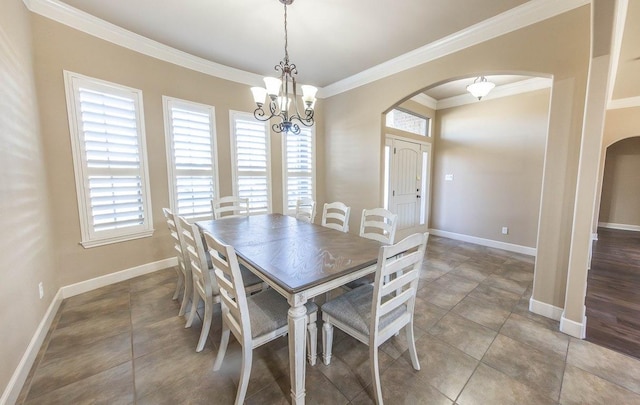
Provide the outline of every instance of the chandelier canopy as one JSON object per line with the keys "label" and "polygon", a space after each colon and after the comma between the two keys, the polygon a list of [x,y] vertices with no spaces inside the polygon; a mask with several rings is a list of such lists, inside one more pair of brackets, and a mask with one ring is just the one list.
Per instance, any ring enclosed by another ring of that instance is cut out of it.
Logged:
{"label": "chandelier canopy", "polygon": [[480,76],[475,79],[473,83],[467,86],[467,91],[480,100],[488,94],[496,85],[492,82],[488,81],[485,76]]}
{"label": "chandelier canopy", "polygon": [[[284,58],[274,69],[280,73],[280,78],[274,77],[264,77],[265,87],[252,87],[253,98],[257,106],[253,116],[260,121],[267,121],[273,118],[277,118],[278,122],[272,124],[272,130],[279,133],[286,132],[296,134],[300,132],[300,124],[309,127],[314,124],[314,105],[316,100],[315,95],[318,89],[309,85],[300,86],[303,93],[301,98],[304,106],[303,113],[299,112],[298,106],[296,81],[297,71],[296,65],[289,62],[287,30],[287,6],[292,4],[294,0],[279,0],[284,6],[284,34],[285,39],[284,48],[285,53]],[[269,111],[265,111],[265,101],[267,102],[266,109]]]}

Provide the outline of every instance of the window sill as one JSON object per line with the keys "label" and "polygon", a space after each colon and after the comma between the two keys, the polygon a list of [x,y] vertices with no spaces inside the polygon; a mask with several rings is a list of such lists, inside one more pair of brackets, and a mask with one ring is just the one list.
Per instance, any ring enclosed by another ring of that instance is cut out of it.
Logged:
{"label": "window sill", "polygon": [[85,249],[116,243],[149,237],[153,235],[154,231],[153,229],[131,234],[113,237],[96,239],[92,240],[86,240],[79,242]]}

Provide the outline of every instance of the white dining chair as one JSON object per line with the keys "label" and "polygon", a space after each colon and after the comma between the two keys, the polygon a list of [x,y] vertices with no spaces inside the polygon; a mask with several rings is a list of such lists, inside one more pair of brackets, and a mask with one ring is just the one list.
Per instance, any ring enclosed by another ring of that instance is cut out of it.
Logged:
{"label": "white dining chair", "polygon": [[322,338],[323,344],[323,360],[326,366],[330,364],[332,352],[333,328],[337,327],[366,345],[370,347],[370,364],[376,403],[383,404],[379,373],[378,347],[401,330],[405,329],[412,364],[415,371],[420,369],[415,344],[413,325],[413,318],[419,273],[424,256],[428,238],[428,233],[414,234],[393,245],[381,247],[378,259],[374,285],[368,284],[355,289],[327,302],[321,307],[323,324]]}
{"label": "white dining chair", "polygon": [[[207,256],[199,228],[194,224],[189,224],[185,218],[178,216],[178,228],[183,238],[186,251],[189,257],[192,273],[192,279],[193,289],[191,310],[185,327],[191,327],[196,315],[197,309],[201,299],[205,304],[202,329],[196,351],[199,352],[203,350],[212,323],[213,309],[214,304],[220,302],[220,292]],[[247,270],[243,272],[246,285],[245,291],[252,293],[264,289],[264,282],[252,273]]]}
{"label": "white dining chair", "polygon": [[[258,347],[288,333],[288,315],[289,305],[286,299],[273,289],[268,289],[253,295],[247,296],[235,250],[232,246],[224,244],[206,231],[204,235],[211,256],[215,275],[220,291],[222,310],[223,327],[221,340],[218,353],[214,365],[214,371],[218,371],[222,365],[228,344],[231,331],[241,345],[242,349],[242,364],[235,405],[243,404],[246,394],[251,371],[253,350]],[[307,334],[308,358],[311,365],[315,365],[317,354],[317,305],[311,301],[305,304],[307,311]]]}
{"label": "white dining chair", "polygon": [[296,210],[295,217],[300,220],[311,223],[313,223],[315,218],[316,212],[316,203],[313,199],[307,198],[301,198],[296,201]]}
{"label": "white dining chair", "polygon": [[245,217],[249,215],[249,202],[248,198],[242,198],[234,196],[227,196],[212,200],[213,219],[240,217]]}
{"label": "white dining chair", "polygon": [[332,203],[325,203],[323,207],[323,212],[321,225],[326,227],[344,232],[348,232],[349,228],[349,217],[351,208],[348,206],[341,202],[334,202]]}
{"label": "white dining chair", "polygon": [[363,209],[362,214],[359,236],[388,244],[394,244],[395,236],[397,225],[397,215],[384,208],[375,208],[373,209]]}
{"label": "white dining chair", "polygon": [[175,300],[179,298],[181,289],[183,291],[182,302],[179,311],[179,317],[185,314],[188,303],[191,302],[192,296],[192,279],[190,261],[185,256],[186,253],[183,240],[180,236],[180,233],[177,228],[176,219],[172,211],[167,208],[163,208],[163,212],[172,238],[174,243],[174,250],[175,250],[178,263],[176,270],[178,274],[178,279],[176,285],[176,289],[173,298]]}

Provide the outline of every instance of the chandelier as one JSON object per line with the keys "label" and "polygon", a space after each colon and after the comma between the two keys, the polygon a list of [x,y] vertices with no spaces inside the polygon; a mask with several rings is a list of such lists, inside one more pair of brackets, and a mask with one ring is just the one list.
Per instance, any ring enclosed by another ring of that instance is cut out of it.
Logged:
{"label": "chandelier", "polygon": [[[316,100],[315,96],[317,88],[307,85],[302,85],[301,88],[303,93],[302,98],[304,109],[302,115],[298,109],[296,80],[297,70],[296,65],[289,62],[287,31],[287,5],[291,5],[294,0],[279,0],[284,6],[284,35],[285,40],[284,47],[285,53],[284,58],[274,69],[280,73],[280,78],[272,77],[264,77],[265,88],[257,87],[250,88],[257,106],[253,116],[260,121],[267,121],[273,118],[277,118],[279,122],[272,124],[272,130],[278,133],[289,133],[300,134],[300,126],[296,121],[305,126],[309,127],[314,124],[314,105]],[[268,104],[265,106],[265,99]]]}
{"label": "chandelier", "polygon": [[473,83],[467,86],[467,91],[480,100],[488,94],[496,85],[492,82],[488,81],[485,76],[480,76],[475,79]]}

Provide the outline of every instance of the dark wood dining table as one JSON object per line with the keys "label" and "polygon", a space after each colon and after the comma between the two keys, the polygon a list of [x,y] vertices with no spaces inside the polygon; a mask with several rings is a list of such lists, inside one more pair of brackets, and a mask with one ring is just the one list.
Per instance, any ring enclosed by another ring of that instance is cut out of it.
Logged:
{"label": "dark wood dining table", "polygon": [[304,305],[308,300],[332,290],[375,271],[379,251],[382,243],[298,220],[293,217],[277,214],[266,214],[239,218],[224,218],[216,220],[196,222],[200,229],[211,234],[225,243],[234,247],[240,261],[258,276],[287,299],[290,306],[288,313],[290,374],[292,402],[296,404],[305,404],[305,352],[306,310]]}

